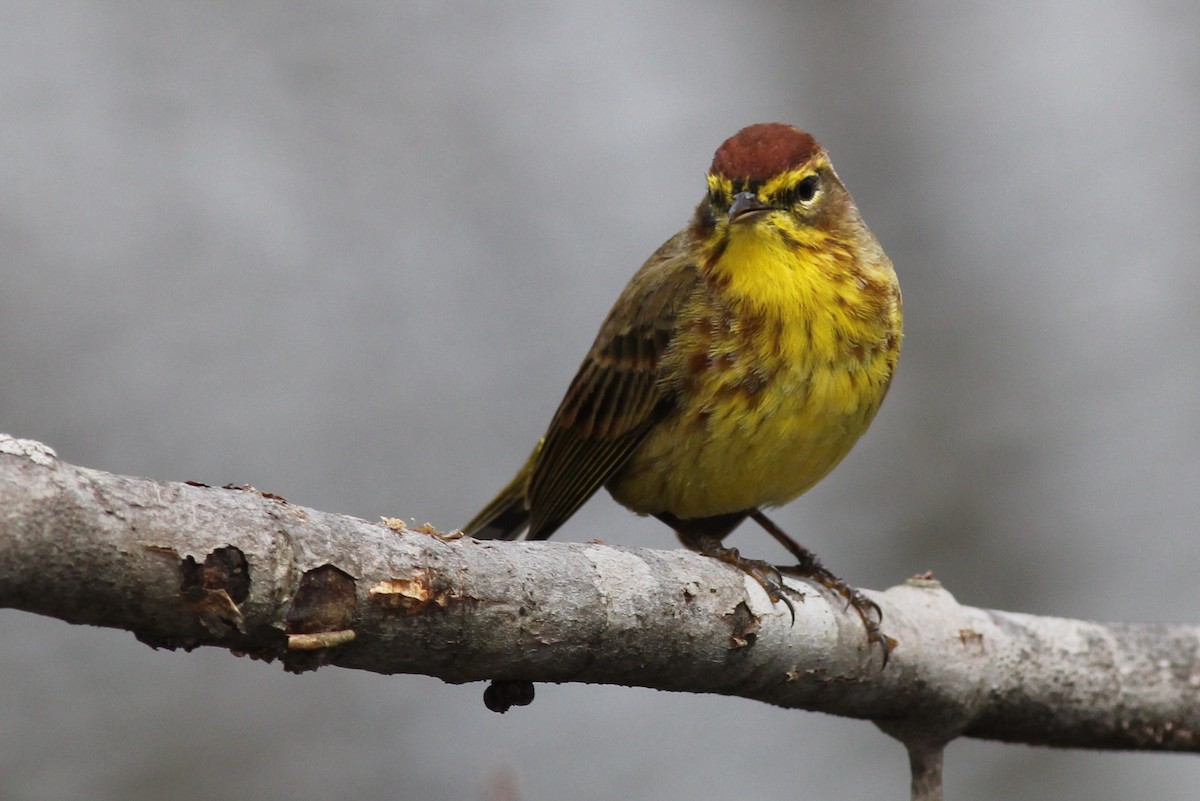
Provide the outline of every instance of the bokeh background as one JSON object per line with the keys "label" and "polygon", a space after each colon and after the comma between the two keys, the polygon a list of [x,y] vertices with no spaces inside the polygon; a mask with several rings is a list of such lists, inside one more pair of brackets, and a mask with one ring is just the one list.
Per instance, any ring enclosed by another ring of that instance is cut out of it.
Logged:
{"label": "bokeh background", "polygon": [[[903,279],[908,330],[898,379],[873,429],[836,474],[776,518],[853,582],[880,589],[931,568],[964,603],[1039,613],[1118,620],[1200,620],[1196,568],[1200,561],[1200,6],[1193,1],[1106,3],[623,2],[595,4],[27,1],[0,9],[0,431],[43,440],[74,464],[162,479],[249,483],[321,509],[458,526],[508,478],[542,430],[608,306],[642,260],[689,218],[714,147],[747,122],[785,120],[821,138]],[[8,610],[0,612],[0,797],[7,799],[393,798],[539,801],[673,798],[904,798],[908,781],[904,751],[869,724],[774,709],[753,702],[604,687],[542,686],[535,705],[499,717],[483,709],[480,687],[330,669],[298,677],[224,652],[156,653],[122,632],[87,629]],[[1191,757],[1068,752],[960,741],[948,751],[948,798],[1195,799],[1200,765]],[[675,548],[666,527],[633,517],[604,496],[589,504],[560,537]],[[767,537],[747,526],[732,542],[755,555],[782,559]]]}

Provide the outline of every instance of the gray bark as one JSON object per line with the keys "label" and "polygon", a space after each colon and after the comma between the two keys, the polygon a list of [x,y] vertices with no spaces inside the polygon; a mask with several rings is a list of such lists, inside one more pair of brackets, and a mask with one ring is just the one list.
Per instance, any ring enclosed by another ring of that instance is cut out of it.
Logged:
{"label": "gray bark", "polygon": [[80,623],[126,629],[153,647],[219,646],[301,671],[328,665],[386,673],[422,673],[453,682],[488,680],[607,683],[739,696],[787,707],[868,719],[905,743],[914,766],[914,797],[939,798],[942,746],[959,735],[1060,747],[1200,751],[1200,627],[1191,625],[1100,623],[977,609],[960,605],[937,581],[920,576],[883,592],[869,592],[884,612],[884,631],[898,642],[885,668],[855,612],[822,588],[788,577],[796,619],[739,570],[684,550],[630,550],[598,544],[482,542],[384,525],[302,507],[250,488],[218,488],[127,477],[69,465],[39,443],[0,436],[0,605]]}

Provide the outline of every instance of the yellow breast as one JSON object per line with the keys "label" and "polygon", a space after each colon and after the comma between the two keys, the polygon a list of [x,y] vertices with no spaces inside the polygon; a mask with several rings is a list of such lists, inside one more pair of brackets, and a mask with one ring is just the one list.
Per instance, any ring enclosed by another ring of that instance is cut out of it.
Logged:
{"label": "yellow breast", "polygon": [[706,281],[683,312],[662,366],[663,381],[677,396],[676,412],[655,427],[608,486],[617,501],[642,514],[665,512],[687,519],[784,504],[813,486],[840,462],[871,422],[885,395],[898,358],[901,333],[901,299],[892,266],[871,237],[866,248],[849,249],[830,236],[812,230],[804,243],[782,236],[767,236],[749,227],[732,231],[723,251],[706,266]]}

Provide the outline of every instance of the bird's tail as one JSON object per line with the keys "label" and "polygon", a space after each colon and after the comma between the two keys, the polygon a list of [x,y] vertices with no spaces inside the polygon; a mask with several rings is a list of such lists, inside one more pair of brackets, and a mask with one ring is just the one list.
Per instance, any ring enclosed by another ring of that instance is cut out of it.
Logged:
{"label": "bird's tail", "polygon": [[496,539],[511,540],[519,538],[529,526],[531,515],[526,495],[527,485],[544,440],[540,440],[523,466],[512,480],[478,513],[462,528],[463,534],[478,539]]}

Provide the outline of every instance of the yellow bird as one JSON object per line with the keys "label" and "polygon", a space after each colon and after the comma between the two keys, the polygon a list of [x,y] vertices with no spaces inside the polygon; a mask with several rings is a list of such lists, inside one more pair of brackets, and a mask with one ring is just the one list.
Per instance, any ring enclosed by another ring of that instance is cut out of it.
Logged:
{"label": "yellow bird", "polygon": [[668,523],[687,547],[730,563],[756,578],[776,601],[782,599],[776,569],[721,545],[721,540],[747,517],[752,517],[797,557],[795,571],[843,594],[862,616],[871,640],[887,643],[878,632],[879,608],[835,576],[759,511],[788,502],[812,487],[841,461],[871,422],[884,399],[898,361],[902,334],[902,299],[893,266],[867,227],[821,145],[807,132],[773,122],[746,127],[719,146],[707,176],[707,192],[688,225],[659,248],[633,277],[608,315],[545,434],[515,478],[462,531],[480,539],[546,539],[603,485],[625,507]]}

